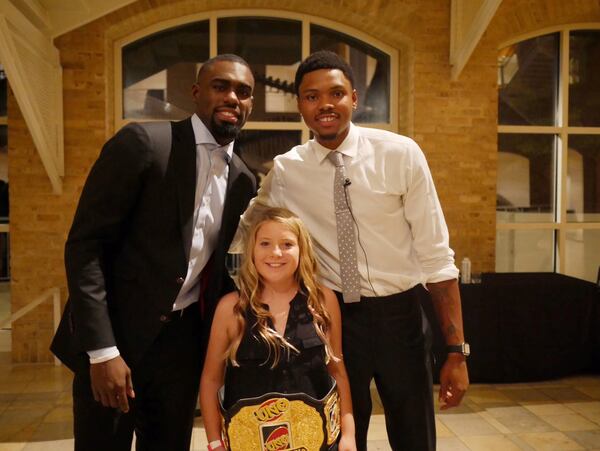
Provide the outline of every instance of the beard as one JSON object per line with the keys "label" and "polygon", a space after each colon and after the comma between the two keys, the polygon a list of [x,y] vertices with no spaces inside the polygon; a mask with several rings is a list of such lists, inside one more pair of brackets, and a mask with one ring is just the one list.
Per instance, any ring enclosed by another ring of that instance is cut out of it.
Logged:
{"label": "beard", "polygon": [[339,135],[338,133],[332,133],[334,134],[320,135],[319,134],[319,139],[325,141],[332,141],[336,139]]}
{"label": "beard", "polygon": [[237,138],[241,130],[243,123],[242,125],[227,123],[217,123],[213,116],[212,121],[212,131],[215,136],[215,139],[222,140],[230,142]]}

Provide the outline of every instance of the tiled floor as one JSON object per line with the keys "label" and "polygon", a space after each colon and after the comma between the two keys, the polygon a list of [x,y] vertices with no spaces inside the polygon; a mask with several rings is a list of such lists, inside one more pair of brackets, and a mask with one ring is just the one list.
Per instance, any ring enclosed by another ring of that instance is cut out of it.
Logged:
{"label": "tiled floor", "polygon": [[[446,413],[439,412],[436,419],[438,438],[438,450],[506,451],[517,450],[581,450],[600,449],[600,375],[585,375],[554,381],[526,384],[496,385],[472,385],[462,407]],[[48,365],[12,365],[0,358],[0,451],[72,450],[71,402],[70,393],[71,374],[65,368]],[[389,450],[380,402],[376,399],[369,434],[369,450]],[[192,450],[204,450],[206,445],[202,424],[199,418],[194,430]]]}

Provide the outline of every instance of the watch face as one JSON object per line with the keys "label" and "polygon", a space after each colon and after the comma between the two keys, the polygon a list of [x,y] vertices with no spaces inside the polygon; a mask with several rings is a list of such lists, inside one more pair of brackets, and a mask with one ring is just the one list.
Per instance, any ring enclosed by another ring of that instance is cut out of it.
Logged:
{"label": "watch face", "polygon": [[469,343],[464,342],[462,346],[462,352],[464,356],[469,356],[470,354],[470,347]]}

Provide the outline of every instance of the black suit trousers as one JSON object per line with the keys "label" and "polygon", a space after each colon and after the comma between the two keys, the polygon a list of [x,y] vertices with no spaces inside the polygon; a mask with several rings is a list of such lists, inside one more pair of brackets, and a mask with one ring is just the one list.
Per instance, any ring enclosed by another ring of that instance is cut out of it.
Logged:
{"label": "black suit trousers", "polygon": [[344,304],[341,293],[337,293],[342,313],[343,339],[343,353],[350,383],[356,429],[357,449],[363,451],[367,449],[367,434],[372,408],[370,386],[373,378],[384,408],[388,438],[393,451],[434,451],[436,442],[430,349],[427,331],[427,323],[422,312],[418,294],[424,288],[420,285],[403,293],[382,297],[362,297],[360,302]]}
{"label": "black suit trousers", "polygon": [[166,323],[148,351],[144,355],[140,363],[131,369],[135,399],[130,400],[130,410],[126,415],[116,409],[104,407],[93,399],[88,369],[76,372],[73,387],[75,451],[130,451],[134,430],[136,435],[136,451],[189,451],[195,407],[197,402],[202,360],[201,334],[202,324],[198,304],[191,304],[181,315],[173,313],[170,321]]}

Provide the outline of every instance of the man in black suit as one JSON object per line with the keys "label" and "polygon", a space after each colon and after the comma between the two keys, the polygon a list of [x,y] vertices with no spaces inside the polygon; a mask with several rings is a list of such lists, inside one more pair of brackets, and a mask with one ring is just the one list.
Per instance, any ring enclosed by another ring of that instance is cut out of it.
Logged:
{"label": "man in black suit", "polygon": [[254,79],[248,64],[237,55],[221,55],[207,61],[200,70],[192,91],[197,112],[185,121],[127,125],[105,144],[86,181],[65,248],[65,260],[70,297],[51,349],[75,373],[73,387],[75,450],[130,450],[134,429],[138,450],[183,451],[189,449],[205,342],[217,299],[235,288],[225,268],[225,256],[241,215],[256,189],[255,179],[243,163],[233,152],[233,142],[252,110]]}

